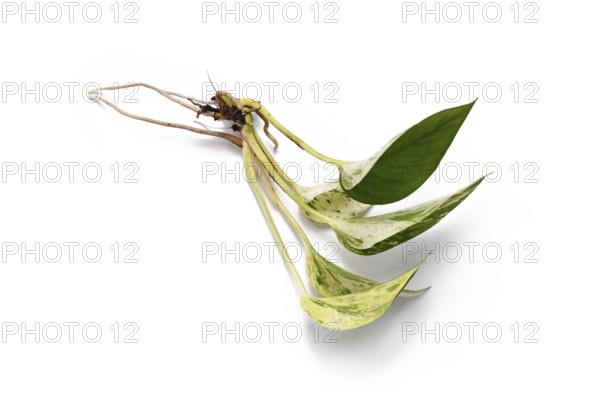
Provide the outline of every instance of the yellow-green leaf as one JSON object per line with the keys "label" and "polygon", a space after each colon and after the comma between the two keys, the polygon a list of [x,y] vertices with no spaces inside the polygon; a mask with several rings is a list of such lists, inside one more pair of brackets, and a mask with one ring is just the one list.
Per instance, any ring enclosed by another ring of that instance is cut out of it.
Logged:
{"label": "yellow-green leaf", "polygon": [[357,328],[370,323],[385,313],[422,264],[422,263],[391,281],[374,286],[366,290],[345,295],[329,297],[315,297],[304,294],[301,300],[301,306],[315,321],[324,326],[334,327],[338,330],[348,330]]}
{"label": "yellow-green leaf", "polygon": [[[344,295],[364,291],[382,283],[349,272],[324,257],[312,247],[310,247],[306,259],[306,273],[312,285],[317,291],[321,295],[326,297]],[[401,291],[400,296],[405,297],[410,297],[417,296],[427,291],[430,287],[414,291],[405,289]]]}

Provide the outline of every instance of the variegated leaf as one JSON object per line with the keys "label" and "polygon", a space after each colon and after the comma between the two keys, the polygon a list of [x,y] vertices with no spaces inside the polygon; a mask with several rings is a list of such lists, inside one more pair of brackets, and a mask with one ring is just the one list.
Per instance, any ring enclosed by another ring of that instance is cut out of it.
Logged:
{"label": "variegated leaf", "polygon": [[[312,285],[321,295],[326,297],[344,295],[360,292],[381,284],[381,283],[352,273],[340,267],[327,259],[311,247],[308,252],[306,260],[306,273]],[[427,291],[429,287],[415,291],[403,289],[399,295],[403,297],[410,297],[417,296]]]}
{"label": "variegated leaf", "polygon": [[[304,201],[307,206],[317,211],[328,218],[337,219],[342,219],[357,218],[363,216],[372,206],[358,202],[345,193],[338,182],[328,182],[310,187],[297,187],[298,193]],[[324,223],[324,220],[310,213],[305,211],[301,207],[302,212],[309,220],[319,223]]]}
{"label": "variegated leaf", "polygon": [[422,263],[402,275],[388,282],[377,285],[362,291],[345,295],[329,297],[315,297],[303,294],[301,301],[301,306],[315,321],[324,326],[334,327],[338,330],[349,330],[363,326],[375,320],[387,311],[402,290],[414,275]]}
{"label": "variegated leaf", "polygon": [[477,181],[449,196],[444,197],[415,206],[408,209],[373,217],[342,220],[328,220],[329,225],[334,229],[341,244],[351,251],[363,255],[371,255],[380,253],[396,246],[426,231],[441,220],[471,194],[484,179],[484,176]]}

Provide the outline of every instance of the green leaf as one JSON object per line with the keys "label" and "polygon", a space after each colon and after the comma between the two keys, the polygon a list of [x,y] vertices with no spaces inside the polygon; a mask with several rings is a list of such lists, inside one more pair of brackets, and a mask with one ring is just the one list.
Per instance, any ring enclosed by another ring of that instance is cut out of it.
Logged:
{"label": "green leaf", "polygon": [[[353,199],[341,189],[339,182],[328,182],[310,187],[303,187],[299,186],[296,188],[304,203],[309,207],[317,211],[328,218],[337,219],[345,219],[361,217],[373,206],[361,203]],[[309,220],[319,223],[325,223],[324,220],[317,217],[301,208],[302,212]]]}
{"label": "green leaf", "polygon": [[[310,247],[306,261],[306,269],[307,275],[312,285],[322,296],[326,297],[344,295],[360,292],[381,284],[381,283],[352,273],[340,267],[327,259],[317,252],[314,248]],[[399,295],[403,297],[410,297],[417,296],[427,291],[430,287],[415,291],[403,289]]]}
{"label": "green leaf", "polygon": [[380,151],[365,161],[338,164],[340,171],[340,182],[342,187],[350,197],[360,202],[370,204],[389,204],[405,198],[419,188],[429,177],[437,167],[475,103],[476,102],[441,111],[421,121],[393,139]]}
{"label": "green leaf", "polygon": [[301,300],[301,306],[315,321],[324,326],[331,327],[332,325],[338,330],[349,330],[363,326],[375,320],[387,311],[395,299],[414,275],[422,263],[398,277],[388,282],[377,285],[362,291],[345,295],[329,297],[315,297],[304,294]]}
{"label": "green leaf", "polygon": [[431,228],[455,208],[471,194],[485,178],[483,177],[473,183],[451,195],[421,204],[404,210],[373,217],[342,220],[329,220],[329,224],[335,232],[341,244],[352,252],[363,255],[371,255],[380,253],[407,241]]}

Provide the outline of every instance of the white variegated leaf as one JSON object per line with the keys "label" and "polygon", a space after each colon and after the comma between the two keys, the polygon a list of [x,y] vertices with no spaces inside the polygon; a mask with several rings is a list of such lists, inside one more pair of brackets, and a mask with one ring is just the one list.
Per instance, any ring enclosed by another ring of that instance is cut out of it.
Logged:
{"label": "white variegated leaf", "polygon": [[386,312],[400,293],[416,272],[422,263],[402,275],[388,282],[380,284],[359,292],[344,295],[329,297],[315,297],[304,294],[301,300],[301,306],[315,321],[324,326],[333,327],[338,330],[348,330],[357,328],[372,322]]}
{"label": "white variegated leaf", "polygon": [[441,220],[471,194],[484,179],[484,177],[451,195],[431,201],[403,210],[373,217],[348,219],[344,220],[329,220],[328,223],[335,232],[339,240],[347,249],[358,254],[365,255],[377,254],[390,249],[426,231]]}
{"label": "white variegated leaf", "polygon": [[[318,212],[328,218],[335,219],[341,219],[358,218],[364,215],[372,206],[358,202],[345,193],[338,182],[329,182],[310,187],[297,187],[297,191],[307,206]],[[302,212],[309,220],[319,223],[324,223],[324,220],[306,211],[301,208]]]}
{"label": "white variegated leaf", "polygon": [[[324,257],[311,247],[308,252],[306,260],[306,273],[312,285],[321,295],[326,297],[344,295],[364,291],[382,283],[352,273],[342,268]],[[403,289],[400,294],[403,297],[410,297],[417,296],[427,291],[429,287],[415,291]]]}

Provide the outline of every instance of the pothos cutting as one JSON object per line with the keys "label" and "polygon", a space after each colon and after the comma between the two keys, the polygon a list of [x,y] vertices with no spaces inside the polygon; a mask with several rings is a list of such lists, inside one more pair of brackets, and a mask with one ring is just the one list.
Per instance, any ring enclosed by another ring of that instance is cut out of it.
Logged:
{"label": "pothos cutting", "polygon": [[[413,193],[429,178],[440,162],[472,108],[475,102],[441,111],[426,118],[392,139],[380,151],[363,161],[345,161],[332,158],[320,153],[286,128],[260,102],[247,98],[236,98],[229,93],[219,90],[211,100],[206,101],[157,88],[147,84],[135,83],[92,90],[90,96],[128,117],[152,123],[222,138],[241,148],[247,176],[269,227],[279,246],[283,259],[301,294],[301,307],[320,325],[341,330],[354,329],[370,323],[386,312],[398,296],[418,296],[430,288],[413,291],[405,288],[425,260],[392,280],[382,283],[355,274],[331,262],[316,251],[299,223],[281,200],[273,183],[299,207],[303,215],[311,221],[329,226],[335,233],[341,244],[353,253],[367,256],[384,252],[417,236],[436,224],[471,194],[482,181],[483,177],[452,194],[406,209],[381,215],[364,217],[373,205],[389,204],[403,199]],[[310,187],[302,186],[291,179],[279,165],[263,140],[255,122],[258,117],[262,122],[262,132],[277,149],[278,143],[270,131],[271,125],[302,149],[321,161],[335,165],[339,171],[339,180]],[[132,114],[123,110],[101,96],[101,91],[125,89],[131,87],[145,87],[194,112],[199,127],[161,121]],[[309,281],[319,295],[313,295],[307,289],[287,251],[271,213],[267,199],[280,212],[297,234],[306,249],[305,269]],[[201,116],[228,123],[223,129],[208,128],[202,121]]]}

